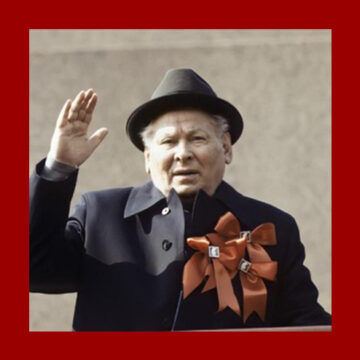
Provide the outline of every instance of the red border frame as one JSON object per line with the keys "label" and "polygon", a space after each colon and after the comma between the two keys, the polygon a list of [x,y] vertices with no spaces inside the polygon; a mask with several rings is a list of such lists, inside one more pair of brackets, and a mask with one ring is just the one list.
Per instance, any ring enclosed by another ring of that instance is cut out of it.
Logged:
{"label": "red border frame", "polygon": [[[135,11],[129,7],[116,10],[109,6],[102,8],[89,4],[56,4],[57,8],[47,12],[48,3],[42,4],[42,11],[32,3],[31,9],[21,9],[27,19],[17,17],[20,9],[11,9],[12,5],[8,5],[7,13],[9,24],[1,30],[4,37],[2,63],[4,82],[2,87],[3,110],[2,129],[5,135],[2,139],[2,160],[5,165],[4,173],[9,171],[13,176],[3,176],[3,201],[4,217],[2,259],[3,272],[2,317],[1,335],[6,348],[15,353],[24,350],[40,359],[50,356],[56,359],[66,356],[77,357],[131,356],[136,357],[150,356],[180,358],[189,356],[232,357],[259,357],[276,358],[289,357],[298,359],[332,356],[335,350],[339,349],[343,356],[351,352],[357,308],[356,296],[348,290],[356,287],[352,283],[358,275],[352,271],[351,255],[356,253],[357,238],[350,237],[348,229],[355,219],[351,218],[351,209],[344,199],[350,199],[356,204],[357,182],[353,173],[345,170],[355,168],[351,155],[357,152],[355,139],[357,120],[357,91],[356,73],[359,55],[355,54],[357,29],[351,25],[356,12],[349,9],[333,9],[327,5],[309,8],[305,3],[286,3],[276,8],[271,4],[262,5],[257,2],[252,10],[249,5],[206,4],[166,3],[157,7],[152,3],[145,5],[135,3]],[[28,178],[28,132],[29,106],[28,33],[30,28],[211,28],[324,28],[333,30],[333,223],[333,331],[328,333],[115,333],[29,333],[28,292],[28,252],[27,248],[28,230],[27,184]],[[355,241],[350,252],[345,249],[345,242],[348,238]]]}

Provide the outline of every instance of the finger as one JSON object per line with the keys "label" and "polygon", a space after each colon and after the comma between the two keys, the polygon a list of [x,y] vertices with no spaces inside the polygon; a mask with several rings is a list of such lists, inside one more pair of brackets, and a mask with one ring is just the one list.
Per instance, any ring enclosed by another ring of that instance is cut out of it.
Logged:
{"label": "finger", "polygon": [[86,107],[92,96],[94,92],[92,88],[89,88],[85,93],[85,95],[80,107],[80,109],[86,109]]}
{"label": "finger", "polygon": [[82,89],[75,98],[72,104],[68,117],[69,121],[73,121],[77,119],[78,113],[79,110],[82,102],[85,96],[85,93]]}
{"label": "finger", "polygon": [[63,106],[58,118],[57,125],[60,128],[66,125],[68,120],[69,111],[72,103],[70,99],[68,99]]}
{"label": "finger", "polygon": [[86,113],[86,108],[94,92],[93,89],[89,88],[85,93],[84,98],[80,106],[79,112],[77,114],[77,119],[81,121],[85,121]]}
{"label": "finger", "polygon": [[88,114],[92,114],[95,108],[97,101],[97,95],[98,94],[94,93],[91,98],[89,102],[86,107],[86,113]]}
{"label": "finger", "polygon": [[85,93],[82,89],[78,94],[74,100],[72,105],[71,110],[76,111],[78,111],[80,108],[82,102],[85,96]]}
{"label": "finger", "polygon": [[108,129],[106,128],[100,128],[92,134],[92,135],[89,139],[89,141],[93,149],[93,150],[101,143],[108,133]]}

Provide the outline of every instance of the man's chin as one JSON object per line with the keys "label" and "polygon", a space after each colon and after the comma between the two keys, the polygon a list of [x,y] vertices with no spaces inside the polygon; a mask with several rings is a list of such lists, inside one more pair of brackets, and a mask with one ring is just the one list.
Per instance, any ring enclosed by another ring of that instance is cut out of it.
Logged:
{"label": "man's chin", "polygon": [[184,198],[190,198],[195,196],[196,194],[200,189],[200,187],[198,186],[190,186],[180,185],[178,186],[174,186],[174,189],[179,196],[179,197]]}

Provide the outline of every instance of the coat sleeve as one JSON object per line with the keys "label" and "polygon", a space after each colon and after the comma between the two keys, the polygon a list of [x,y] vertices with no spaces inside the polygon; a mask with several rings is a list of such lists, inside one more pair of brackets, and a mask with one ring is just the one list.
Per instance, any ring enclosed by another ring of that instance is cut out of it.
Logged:
{"label": "coat sleeve", "polygon": [[310,271],[304,266],[305,250],[303,245],[300,240],[298,226],[292,217],[286,235],[287,241],[287,248],[284,254],[283,264],[279,270],[279,294],[274,319],[277,326],[296,326],[319,325],[331,325],[331,315],[326,312],[318,302],[318,291],[311,279]]}
{"label": "coat sleeve", "polygon": [[86,215],[85,201],[82,199],[75,209],[73,217],[68,218],[71,199],[76,185],[77,171],[71,174],[69,178],[63,181],[49,181],[40,176],[45,160],[42,160],[36,167],[35,172],[31,175],[29,183],[29,193],[30,197],[29,208],[29,263],[30,267],[29,274],[30,292],[63,293],[77,291],[80,277],[81,264],[84,252],[84,226]]}

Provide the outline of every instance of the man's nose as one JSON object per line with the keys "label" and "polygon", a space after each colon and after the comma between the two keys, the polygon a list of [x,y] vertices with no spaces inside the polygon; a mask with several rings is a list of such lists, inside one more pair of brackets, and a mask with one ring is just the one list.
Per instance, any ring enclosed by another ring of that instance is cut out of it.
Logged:
{"label": "man's nose", "polygon": [[185,142],[179,142],[177,146],[176,147],[174,157],[176,161],[180,161],[183,162],[192,159],[193,155],[190,146]]}

